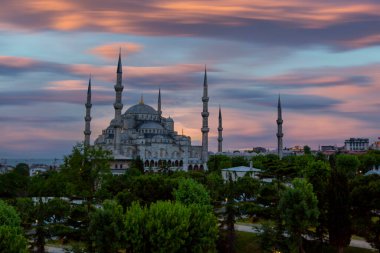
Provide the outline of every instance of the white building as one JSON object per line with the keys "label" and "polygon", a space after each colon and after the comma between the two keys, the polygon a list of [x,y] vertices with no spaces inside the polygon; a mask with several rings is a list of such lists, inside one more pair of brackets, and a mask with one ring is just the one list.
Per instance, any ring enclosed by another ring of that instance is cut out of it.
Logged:
{"label": "white building", "polygon": [[369,146],[369,139],[367,138],[351,138],[347,140],[345,140],[345,144],[344,149],[347,151],[364,151],[368,150]]}
{"label": "white building", "polygon": [[260,173],[261,173],[261,170],[256,168],[244,166],[237,166],[239,167],[234,167],[230,168],[222,169],[222,176],[225,181],[229,181],[230,176],[233,181],[237,181],[238,179],[243,177],[247,175],[253,178],[258,178]]}

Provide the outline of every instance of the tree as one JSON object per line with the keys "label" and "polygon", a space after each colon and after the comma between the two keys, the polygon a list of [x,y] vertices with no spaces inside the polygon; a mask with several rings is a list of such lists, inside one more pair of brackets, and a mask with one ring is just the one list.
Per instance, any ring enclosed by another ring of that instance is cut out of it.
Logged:
{"label": "tree", "polygon": [[342,172],[332,168],[331,177],[329,182],[328,193],[328,226],[329,238],[330,244],[337,248],[339,252],[343,252],[344,247],[348,246],[350,242],[352,230],[351,232],[351,228],[350,211],[349,198],[348,179],[346,175]]}
{"label": "tree", "polygon": [[27,253],[27,242],[25,238],[22,234],[21,225],[20,227],[21,221],[15,209],[4,202],[0,199],[0,252],[15,253]]}
{"label": "tree", "polygon": [[297,178],[292,181],[293,187],[285,190],[280,199],[279,208],[285,221],[285,225],[293,240],[298,247],[298,251],[303,253],[304,251],[302,243],[302,235],[309,227],[317,224],[317,220],[319,213],[317,206],[318,201],[313,191],[312,185],[305,180]]}
{"label": "tree", "polygon": [[127,209],[124,221],[125,229],[125,239],[127,252],[136,253],[142,253],[149,252],[149,243],[147,231],[145,229],[147,218],[148,220],[146,208],[140,206],[139,202],[133,202],[131,206]]}
{"label": "tree", "polygon": [[0,252],[15,253],[27,253],[27,242],[25,238],[21,233],[19,228],[10,226],[0,226]]}
{"label": "tree", "polygon": [[360,162],[357,156],[353,155],[351,155],[341,154],[337,156],[336,161],[336,168],[339,172],[344,174],[349,178],[353,178],[357,173],[358,168],[360,164]]}
{"label": "tree", "polygon": [[222,177],[220,172],[215,172],[217,171],[209,173],[206,177],[206,183],[205,185],[208,191],[213,202],[215,203],[221,199],[222,197],[224,186],[224,181]]}
{"label": "tree", "polygon": [[356,235],[365,237],[367,241],[375,248],[380,249],[380,216],[379,212],[375,211],[379,208],[380,204],[380,175],[371,175],[369,176],[358,176],[350,182],[350,186],[351,190],[350,193],[352,216],[353,229]]}
{"label": "tree", "polygon": [[197,182],[192,179],[183,179],[179,181],[178,189],[174,190],[173,195],[174,193],[175,199],[176,201],[182,203],[186,205],[197,204],[208,206],[210,206],[211,200],[209,195],[207,191],[203,185]]}
{"label": "tree", "polygon": [[311,155],[311,148],[307,145],[306,144],[303,148],[305,156],[306,155]]}
{"label": "tree", "polygon": [[215,243],[217,236],[217,221],[215,216],[203,205],[192,205],[186,206],[179,202],[160,201],[152,204],[148,207],[142,207],[135,202],[127,210],[125,217],[125,228],[127,252],[195,252],[199,253],[204,252],[215,252]]}
{"label": "tree", "polygon": [[316,160],[318,161],[313,161],[309,163],[306,167],[303,172],[304,176],[308,181],[308,182],[312,184],[314,193],[315,193],[318,200],[318,208],[320,214],[318,218],[318,225],[316,228],[316,235],[320,240],[322,244],[325,232],[327,232],[327,227],[328,221],[327,217],[328,201],[328,191],[327,193],[329,178],[330,180],[331,171],[330,167],[328,163],[320,160]]}
{"label": "tree", "polygon": [[237,179],[235,186],[235,193],[236,197],[243,201],[246,201],[253,198],[257,197],[259,189],[260,189],[260,181],[257,179],[252,178],[251,176],[246,175],[243,177]]}
{"label": "tree", "polygon": [[82,144],[78,144],[73,147],[72,153],[64,158],[64,163],[62,168],[62,172],[67,178],[71,186],[78,195],[86,198],[90,206],[97,191],[100,187],[104,177],[110,174],[110,168],[109,161],[112,157],[109,151],[103,150],[97,147],[87,146]]}
{"label": "tree", "polygon": [[104,253],[112,253],[117,252],[122,247],[124,234],[123,215],[123,211],[121,206],[115,201],[109,200],[103,201],[103,207],[94,211],[90,216],[89,233],[92,241],[94,245],[95,252]]}
{"label": "tree", "polygon": [[231,158],[225,155],[213,155],[211,156],[210,156],[207,164],[210,172],[215,171],[219,171],[222,169],[232,167],[232,163]]}
{"label": "tree", "polygon": [[29,174],[25,174],[24,166],[20,166],[16,169],[11,171],[4,174],[0,174],[0,197],[4,198],[25,197],[27,196],[28,192],[29,179]]}
{"label": "tree", "polygon": [[[81,197],[86,200],[87,210],[87,217],[81,217],[82,221],[80,231],[84,232],[83,227],[88,227],[89,223],[89,215],[93,208],[93,202],[99,200],[103,196],[103,192],[100,192],[101,186],[107,177],[111,174],[109,162],[112,159],[111,152],[95,146],[87,146],[80,143],[73,147],[72,152],[70,155],[64,157],[64,162],[61,171],[67,183],[66,184],[67,191],[72,193],[72,195]],[[82,235],[83,236],[88,245],[88,251],[93,252],[91,240],[88,234]]]}

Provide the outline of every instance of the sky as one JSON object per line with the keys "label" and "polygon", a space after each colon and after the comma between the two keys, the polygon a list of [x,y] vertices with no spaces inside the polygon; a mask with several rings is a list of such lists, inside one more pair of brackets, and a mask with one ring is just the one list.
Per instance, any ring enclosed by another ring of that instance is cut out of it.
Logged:
{"label": "sky", "polygon": [[376,0],[335,0],[325,1],[303,0],[194,0],[190,1],[154,0],[135,1],[129,0],[31,0],[1,0],[0,16],[0,158],[61,158],[69,153],[75,144],[83,140],[86,91],[90,73],[92,77],[92,100],[91,143],[108,125],[114,114],[113,103],[115,99],[114,89],[118,51],[121,47],[123,67],[123,112],[131,106],[138,103],[143,93],[145,103],[156,108],[158,89],[161,88],[163,116],[174,118],[176,131],[191,136],[194,146],[201,143],[201,124],[203,72],[206,64],[208,73],[210,118],[209,149],[216,152],[217,142],[218,105],[223,109],[223,150],[250,149],[256,146],[276,148],[276,135],[277,100],[280,93],[283,109],[284,146],[308,145],[316,149],[320,145],[344,145],[344,140],[353,137],[366,137],[373,143],[380,135],[380,2]]}

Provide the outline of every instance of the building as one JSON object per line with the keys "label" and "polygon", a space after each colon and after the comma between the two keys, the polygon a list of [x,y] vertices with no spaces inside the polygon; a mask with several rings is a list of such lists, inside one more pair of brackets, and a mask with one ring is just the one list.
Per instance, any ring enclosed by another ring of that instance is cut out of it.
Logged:
{"label": "building", "polygon": [[250,177],[258,179],[261,172],[261,170],[256,168],[253,168],[251,164],[250,167],[245,166],[241,166],[223,169],[221,170],[223,179],[226,181],[228,181],[231,176],[231,178],[233,181],[237,181],[238,179],[243,177],[246,176],[250,176]]}
{"label": "building", "polygon": [[374,142],[371,146],[371,149],[376,150],[380,150],[380,137],[378,138],[379,140]]}
{"label": "building", "polygon": [[344,149],[347,151],[364,151],[368,150],[369,146],[369,139],[367,138],[351,138],[347,140],[345,140],[345,142]]}
{"label": "building", "polygon": [[332,145],[324,145],[320,146],[320,151],[323,152],[335,152],[337,151],[337,147]]}
{"label": "building", "polygon": [[[157,109],[145,103],[142,96],[138,103],[130,107],[122,114],[122,93],[123,89],[122,80],[122,70],[121,57],[119,53],[119,59],[116,73],[118,78],[114,87],[115,91],[115,104],[114,102],[115,115],[107,128],[102,131],[95,141],[94,145],[112,152],[114,159],[111,163],[111,169],[118,172],[127,169],[133,159],[142,159],[145,170],[175,169],[186,170],[202,170],[207,169],[208,151],[208,119],[209,115],[208,110],[208,89],[206,68],[204,75],[203,92],[202,103],[203,101],[202,122],[202,146],[193,146],[191,143],[191,137],[179,134],[175,130],[175,121],[170,117],[163,117],[161,98],[161,90],[158,91]],[[89,82],[86,107],[85,143],[89,143],[90,128],[91,88],[91,82]]]}

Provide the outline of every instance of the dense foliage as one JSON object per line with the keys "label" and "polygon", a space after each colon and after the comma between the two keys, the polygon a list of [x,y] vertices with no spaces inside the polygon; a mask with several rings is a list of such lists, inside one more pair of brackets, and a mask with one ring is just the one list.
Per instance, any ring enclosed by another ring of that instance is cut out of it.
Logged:
{"label": "dense foliage", "polygon": [[[275,155],[258,155],[249,160],[242,157],[229,157],[222,155],[211,156],[208,165],[209,171],[165,171],[158,173],[144,173],[139,160],[134,161],[124,175],[114,176],[110,173],[109,161],[111,157],[109,152],[79,144],[73,148],[72,153],[66,157],[60,170],[53,170],[30,177],[27,164],[19,164],[13,171],[0,175],[0,197],[8,203],[0,200],[0,252],[25,252],[27,241],[37,252],[43,252],[47,241],[54,240],[71,245],[74,252],[116,252],[124,249],[130,252],[234,252],[236,243],[236,221],[255,221],[263,252],[272,252],[276,250],[291,252],[297,244],[300,252],[309,245],[304,238],[319,239],[321,248],[329,236],[331,245],[341,252],[349,242],[352,234],[362,236],[376,248],[380,248],[380,179],[378,175],[366,176],[362,174],[380,163],[380,153],[371,151],[363,155],[333,155],[328,158],[321,154],[313,155],[306,146],[306,155],[285,157],[281,160]],[[235,180],[223,180],[221,169],[236,166],[247,166],[250,162],[262,171],[259,177],[244,176]]]}

